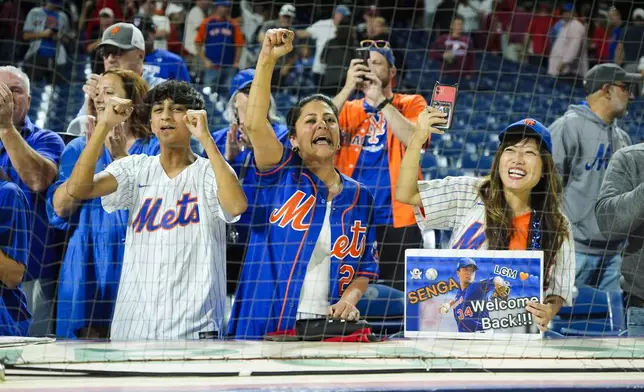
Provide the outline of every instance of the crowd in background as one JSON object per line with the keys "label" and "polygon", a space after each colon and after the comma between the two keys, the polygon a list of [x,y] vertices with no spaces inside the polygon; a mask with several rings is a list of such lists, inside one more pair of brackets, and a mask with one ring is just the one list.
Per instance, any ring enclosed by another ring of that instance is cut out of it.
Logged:
{"label": "crowd in background", "polygon": [[[72,173],[96,126],[99,90],[106,95],[105,72],[130,70],[151,89],[163,88],[167,80],[185,81],[213,98],[204,107],[218,101],[227,106],[229,127],[211,133],[213,140],[242,183],[250,210],[261,205],[254,189],[262,176],[253,167],[253,142],[244,129],[250,120],[257,122],[256,107],[249,108],[250,90],[268,33],[280,28],[293,31],[292,52],[275,58],[268,79],[272,93],[307,85],[331,98],[314,98],[337,110],[338,140],[331,136],[324,143],[336,143],[332,167],[369,188],[375,208],[370,222],[375,249],[369,262],[379,257],[380,280],[398,290],[404,287],[404,250],[425,246],[424,230],[414,206],[429,209],[416,194],[407,200],[395,194],[407,148],[424,126],[418,122],[427,110],[427,101],[421,94],[397,92],[397,84],[406,70],[406,52],[389,32],[402,25],[427,35],[426,57],[440,66],[443,83],[461,82],[477,77],[475,54],[484,51],[518,63],[526,62],[543,68],[549,75],[567,80],[583,80],[585,98],[544,131],[532,121],[512,126],[528,128],[537,133],[536,150],[550,157],[562,180],[563,209],[572,227],[552,229],[562,238],[546,238],[552,249],[553,280],[548,292],[553,308],[534,308],[534,313],[546,312],[544,328],[563,304],[571,305],[573,283],[594,285],[605,291],[621,291],[620,277],[625,276],[633,308],[641,308],[644,290],[635,283],[638,246],[623,258],[632,261],[626,274],[621,265],[629,233],[614,236],[610,228],[618,221],[604,217],[615,215],[614,190],[602,188],[611,154],[632,144],[629,136],[614,123],[626,114],[629,101],[641,92],[641,77],[644,73],[644,9],[582,2],[560,4],[505,1],[426,1],[422,4],[317,4],[312,9],[297,2],[285,4],[199,0],[194,4],[105,0],[80,4],[49,0],[46,4],[26,9],[24,2],[4,1],[1,16],[9,21],[0,25],[2,61],[22,68],[0,68],[0,81],[13,97],[13,113],[0,113],[1,125],[0,175],[21,186],[30,215],[29,262],[21,280],[26,308],[19,307],[23,321],[30,312],[30,335],[56,334],[67,337],[107,337],[120,274],[119,248],[124,240],[127,217],[112,216],[108,225],[98,197],[88,197],[86,215],[60,216],[55,203],[56,190]],[[89,69],[83,91],[87,97],[77,119],[82,125],[81,137],[66,145],[58,135],[34,125],[29,118],[30,84],[45,81],[55,87],[73,79],[73,65],[87,54]],[[248,289],[253,273],[241,270],[252,235],[255,216],[246,210],[240,221],[227,227],[228,296]],[[274,100],[268,90],[264,118],[268,120],[281,147],[305,155],[301,142],[274,112]],[[71,248],[65,240],[80,232],[79,227],[96,225],[97,219],[106,230],[121,227],[100,244],[89,241],[90,230],[74,240],[78,248]],[[126,154],[160,155],[158,142],[129,133]],[[72,253],[89,244],[109,250],[92,250],[95,264],[108,263],[80,279],[74,268],[89,259],[86,253]],[[456,233],[461,226],[451,225],[453,243],[466,248],[485,240],[472,232]],[[107,140],[101,170],[117,161],[119,150]],[[540,248],[523,233],[517,249]],[[207,158],[202,140],[192,141],[191,150]],[[89,320],[89,325],[55,322],[61,318]],[[367,50],[367,61],[356,61],[356,49]],[[528,234],[535,220],[529,216],[521,225]],[[63,307],[80,302],[87,308],[83,312]],[[239,301],[238,317],[248,316]],[[98,314],[96,304],[109,304]],[[8,286],[16,286],[15,272]],[[375,274],[371,266],[361,273]],[[571,242],[562,241],[569,231]]]}

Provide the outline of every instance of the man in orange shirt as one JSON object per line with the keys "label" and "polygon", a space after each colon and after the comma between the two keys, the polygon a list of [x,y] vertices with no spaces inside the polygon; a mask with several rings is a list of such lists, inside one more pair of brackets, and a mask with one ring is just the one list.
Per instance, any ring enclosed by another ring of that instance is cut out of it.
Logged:
{"label": "man in orange shirt", "polygon": [[[397,202],[393,196],[404,150],[412,136],[417,116],[428,104],[421,95],[394,94],[391,88],[397,72],[392,51],[387,41],[362,41],[363,46],[371,52],[367,65],[361,60],[353,60],[344,87],[334,99],[334,103],[341,111],[339,119],[343,140],[336,162],[337,168],[343,173],[366,185],[373,194],[376,206],[374,220],[380,245],[380,277],[387,283],[398,289],[404,289],[404,250],[410,248],[422,248],[422,236],[416,224],[412,207]],[[356,89],[364,94],[364,98],[346,102]]]}
{"label": "man in orange shirt", "polygon": [[244,38],[238,23],[230,18],[230,10],[232,3],[226,0],[216,0],[213,15],[203,20],[197,32],[195,39],[197,50],[205,69],[202,80],[202,85],[211,87],[214,92],[219,92],[221,96],[226,96],[229,85],[237,70],[242,49],[245,43]]}

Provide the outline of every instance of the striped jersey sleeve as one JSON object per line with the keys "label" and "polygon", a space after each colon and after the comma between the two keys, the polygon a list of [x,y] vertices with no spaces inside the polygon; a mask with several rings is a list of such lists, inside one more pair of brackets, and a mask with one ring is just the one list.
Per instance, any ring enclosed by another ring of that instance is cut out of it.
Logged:
{"label": "striped jersey sleeve", "polygon": [[203,160],[201,170],[203,180],[204,192],[207,204],[209,209],[213,215],[218,217],[227,223],[236,223],[240,218],[240,216],[234,216],[226,212],[219,203],[218,194],[218,189],[215,174],[209,160],[201,157],[197,159]]}
{"label": "striped jersey sleeve", "polygon": [[555,263],[551,270],[546,272],[549,277],[549,282],[548,287],[545,293],[545,297],[552,295],[559,296],[564,299],[564,306],[572,306],[574,294],[576,265],[574,241],[573,240],[573,233],[569,222],[568,225],[568,237],[563,243],[556,257]]}
{"label": "striped jersey sleeve", "polygon": [[103,207],[106,212],[111,213],[117,210],[131,210],[134,206],[136,187],[149,186],[149,184],[136,184],[137,174],[147,157],[146,155],[129,155],[130,156],[114,161],[105,168],[104,172],[111,174],[117,180],[117,190],[111,194],[101,198],[101,202]]}
{"label": "striped jersey sleeve", "polygon": [[427,181],[419,181],[418,184],[419,193],[422,201],[423,211],[416,207],[415,210],[417,222],[421,230],[431,229],[444,230],[452,230],[461,222],[472,207],[476,204],[478,197],[478,192],[482,179],[473,177],[463,177],[447,177],[443,179],[439,179]]}

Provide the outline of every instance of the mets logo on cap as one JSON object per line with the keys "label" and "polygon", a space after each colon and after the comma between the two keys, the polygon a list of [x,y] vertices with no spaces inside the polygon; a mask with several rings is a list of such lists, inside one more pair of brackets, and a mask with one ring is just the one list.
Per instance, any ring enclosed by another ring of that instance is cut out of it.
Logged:
{"label": "mets logo on cap", "polygon": [[532,127],[533,126],[536,124],[536,121],[532,119],[528,118],[526,119],[524,119],[523,122],[525,124]]}
{"label": "mets logo on cap", "polygon": [[115,26],[113,27],[112,27],[111,31],[110,31],[112,35],[117,35],[121,28],[120,26]]}

